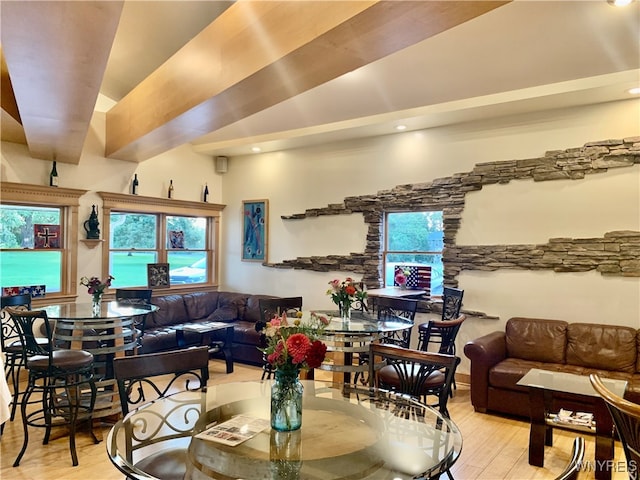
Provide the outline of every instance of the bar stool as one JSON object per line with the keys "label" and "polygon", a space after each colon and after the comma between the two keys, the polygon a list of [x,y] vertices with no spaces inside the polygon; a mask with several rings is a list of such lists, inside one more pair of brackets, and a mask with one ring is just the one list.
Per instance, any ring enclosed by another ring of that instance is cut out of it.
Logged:
{"label": "bar stool", "polygon": [[[53,345],[52,328],[45,311],[26,311],[6,308],[17,327],[23,347],[23,355],[26,360],[25,365],[29,373],[28,383],[21,400],[21,413],[23,421],[24,439],[22,447],[13,465],[18,466],[26,450],[28,443],[28,426],[46,428],[43,445],[48,443],[52,427],[65,425],[69,427],[69,441],[73,467],[78,465],[75,441],[76,424],[78,420],[88,420],[91,427],[91,413],[95,404],[96,388],[93,376],[93,354],[82,350],[56,350]],[[37,328],[42,328],[46,334],[47,343],[43,344],[37,341]],[[43,396],[41,401],[30,401],[31,396],[38,391]],[[27,412],[27,405],[41,403],[40,408]],[[97,440],[91,429],[92,435],[97,444]],[[88,395],[87,388],[91,390]]]}
{"label": "bar stool", "polygon": [[0,321],[1,325],[0,334],[0,344],[2,352],[5,354],[5,375],[8,383],[11,378],[11,383],[13,387],[13,396],[11,408],[10,420],[13,421],[15,417],[16,408],[19,401],[19,380],[20,370],[24,365],[23,350],[18,331],[13,321],[4,309],[7,307],[21,308],[25,310],[31,310],[31,294],[21,294],[12,296],[2,296],[0,300]]}

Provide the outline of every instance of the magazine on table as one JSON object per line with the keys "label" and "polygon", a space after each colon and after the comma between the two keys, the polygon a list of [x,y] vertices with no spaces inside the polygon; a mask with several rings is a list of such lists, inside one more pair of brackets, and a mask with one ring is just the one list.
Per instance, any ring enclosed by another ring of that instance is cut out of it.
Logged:
{"label": "magazine on table", "polygon": [[200,332],[200,333],[204,332],[208,332],[217,328],[222,328],[228,326],[229,324],[222,322],[207,322],[209,323],[193,324],[186,324],[182,326],[182,329],[188,331]]}
{"label": "magazine on table", "polygon": [[235,446],[255,436],[266,428],[270,426],[270,420],[243,415],[238,415],[222,423],[215,424],[195,436],[199,438],[232,446]]}

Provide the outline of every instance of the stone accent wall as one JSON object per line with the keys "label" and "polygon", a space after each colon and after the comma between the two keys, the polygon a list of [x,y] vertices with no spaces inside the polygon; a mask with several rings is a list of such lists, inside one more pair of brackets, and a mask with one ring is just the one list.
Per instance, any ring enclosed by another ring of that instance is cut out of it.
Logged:
{"label": "stone accent wall", "polygon": [[586,143],[583,147],[547,152],[544,157],[477,164],[471,172],[457,174],[425,183],[402,185],[371,195],[347,197],[342,204],[331,204],[324,208],[309,209],[302,213],[280,217],[284,220],[293,220],[319,216],[361,213],[368,226],[365,252],[339,255],[304,257],[264,265],[279,268],[293,268],[320,271],[341,270],[360,275],[369,289],[382,286],[382,228],[385,210],[442,210],[444,225],[444,280],[446,285],[457,286],[457,276],[463,270],[496,270],[502,268],[535,270],[546,269],[562,272],[580,272],[594,269],[605,275],[640,277],[640,232],[620,231],[607,233],[601,238],[576,239],[566,238],[551,239],[547,244],[539,245],[457,246],[455,240],[461,219],[467,192],[481,189],[486,185],[524,179],[547,181],[562,179],[583,180],[587,175],[605,172],[611,168],[631,167],[640,163],[640,137]]}

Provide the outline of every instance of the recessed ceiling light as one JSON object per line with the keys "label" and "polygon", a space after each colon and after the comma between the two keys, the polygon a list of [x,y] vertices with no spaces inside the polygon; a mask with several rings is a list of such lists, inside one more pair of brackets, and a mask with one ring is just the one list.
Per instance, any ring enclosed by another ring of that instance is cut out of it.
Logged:
{"label": "recessed ceiling light", "polygon": [[252,147],[252,152],[257,153],[261,152],[261,148],[259,147]]}
{"label": "recessed ceiling light", "polygon": [[629,93],[633,95],[640,95],[640,87],[636,87],[628,90],[628,94]]}
{"label": "recessed ceiling light", "polygon": [[400,130],[404,130],[408,127],[405,125],[404,125],[400,124],[402,125],[398,125],[394,128],[397,130],[402,131]]}
{"label": "recessed ceiling light", "polygon": [[635,0],[607,0],[607,3],[610,5],[618,7],[626,6],[633,2]]}

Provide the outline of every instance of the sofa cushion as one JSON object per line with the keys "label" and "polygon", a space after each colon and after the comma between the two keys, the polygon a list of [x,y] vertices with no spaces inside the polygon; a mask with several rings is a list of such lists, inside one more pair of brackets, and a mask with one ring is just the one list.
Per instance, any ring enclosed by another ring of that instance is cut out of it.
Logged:
{"label": "sofa cushion", "polygon": [[561,364],[565,363],[565,351],[567,339],[567,322],[558,320],[538,319],[514,317],[508,320],[506,326],[506,341],[507,357],[540,362],[557,363]]}
{"label": "sofa cushion", "polygon": [[219,292],[218,305],[215,311],[209,316],[208,320],[217,321],[228,322],[243,318],[246,307],[246,303],[248,295],[244,294],[228,292]]}
{"label": "sofa cushion", "polygon": [[183,295],[175,294],[170,295],[153,297],[151,303],[159,307],[157,311],[152,313],[147,320],[149,322],[151,327],[157,327],[166,326],[189,322],[190,320],[186,310],[183,298]]}
{"label": "sofa cushion", "polygon": [[255,330],[255,322],[240,321],[234,322],[234,343],[240,343],[251,344],[256,345],[256,349],[260,344],[260,339],[261,335]]}
{"label": "sofa cushion", "polygon": [[567,335],[568,340],[567,347],[567,363],[597,369],[634,373],[636,366],[636,330],[630,327],[582,323],[573,323],[568,326]]}
{"label": "sofa cushion", "polygon": [[244,315],[243,320],[254,323],[260,320],[260,314],[259,301],[263,299],[268,299],[279,298],[274,296],[266,295],[252,295],[247,298],[246,307]]}
{"label": "sofa cushion", "polygon": [[184,294],[183,297],[187,313],[191,321],[196,321],[201,319],[205,319],[208,317],[217,309],[219,293],[217,292],[196,292],[194,293]]}

